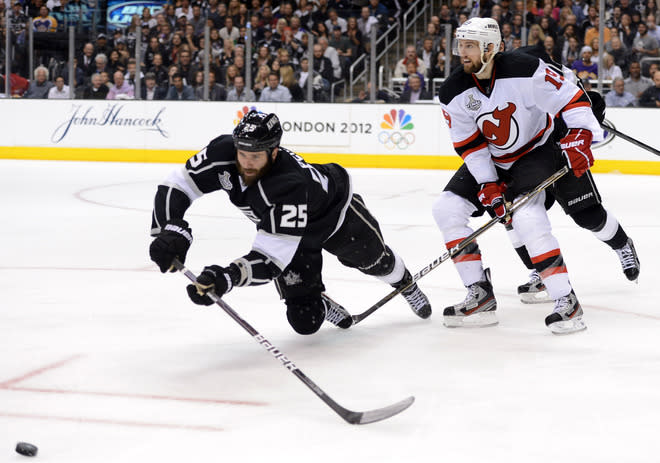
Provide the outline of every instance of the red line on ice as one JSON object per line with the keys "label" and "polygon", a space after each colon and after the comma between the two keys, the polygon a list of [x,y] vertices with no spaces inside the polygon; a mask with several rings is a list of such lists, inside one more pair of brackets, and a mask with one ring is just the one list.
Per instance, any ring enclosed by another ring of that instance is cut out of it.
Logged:
{"label": "red line on ice", "polygon": [[220,432],[225,430],[219,427],[198,425],[187,425],[163,423],[142,422],[118,420],[77,417],[56,416],[52,415],[24,414],[0,412],[0,416],[12,418],[17,418],[34,419],[52,421],[60,421],[81,423],[102,424],[128,426],[152,428],[160,428],[186,430],[201,431]]}

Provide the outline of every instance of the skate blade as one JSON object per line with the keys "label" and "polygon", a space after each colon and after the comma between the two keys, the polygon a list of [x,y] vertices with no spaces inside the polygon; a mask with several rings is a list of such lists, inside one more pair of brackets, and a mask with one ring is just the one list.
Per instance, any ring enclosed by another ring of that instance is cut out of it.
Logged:
{"label": "skate blade", "polygon": [[477,328],[493,326],[497,325],[499,322],[495,311],[488,311],[486,312],[479,312],[475,314],[467,316],[443,316],[443,323],[445,327],[452,328],[462,327],[469,328]]}
{"label": "skate blade", "polygon": [[587,326],[580,316],[579,318],[563,321],[552,323],[549,327],[553,334],[558,335],[565,335],[574,333],[586,330]]}
{"label": "skate blade", "polygon": [[551,298],[550,298],[546,290],[541,291],[533,293],[521,293],[519,294],[521,302],[527,304],[533,304],[553,302],[555,301]]}

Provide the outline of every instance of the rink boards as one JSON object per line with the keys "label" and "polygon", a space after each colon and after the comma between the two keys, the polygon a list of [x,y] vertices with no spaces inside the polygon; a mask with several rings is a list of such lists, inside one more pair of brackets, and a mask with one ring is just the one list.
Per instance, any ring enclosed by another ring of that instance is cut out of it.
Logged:
{"label": "rink boards", "polygon": [[[278,113],[284,130],[282,144],[301,154],[310,162],[337,162],[347,167],[413,168],[420,169],[455,169],[463,162],[455,153],[439,106],[431,104],[398,105],[394,104],[322,104],[138,101],[42,100],[0,100],[0,158],[23,159],[140,162],[181,162],[203,147],[214,137],[231,131],[241,117],[250,109]],[[660,158],[632,143],[608,135],[593,151],[597,161],[592,170],[596,172],[617,172],[633,174],[660,174]],[[637,108],[609,108],[606,119],[619,131],[657,149],[660,145],[657,121],[660,114],[657,110]]]}

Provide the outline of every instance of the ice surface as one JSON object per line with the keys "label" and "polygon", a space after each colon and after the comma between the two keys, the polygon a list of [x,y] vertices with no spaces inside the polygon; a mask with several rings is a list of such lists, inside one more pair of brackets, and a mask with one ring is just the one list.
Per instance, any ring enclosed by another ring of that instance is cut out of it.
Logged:
{"label": "ice surface", "polygon": [[[660,408],[659,212],[660,177],[596,175],[607,208],[615,214],[634,240],[642,263],[639,285],[626,281],[615,253],[554,208],[551,217],[573,284],[584,309],[588,331],[569,336],[554,337],[542,322],[553,306],[520,304],[515,289],[528,278],[500,226],[486,233],[480,241],[485,263],[492,268],[500,325],[482,329],[448,329],[442,326],[442,308],[463,299],[465,291],[450,261],[443,264],[420,281],[436,310],[429,320],[417,319],[401,297],[394,299],[360,324],[344,332],[327,324],[314,336],[302,337],[291,331],[273,285],[235,289],[225,300],[343,407],[365,411],[415,395],[413,407],[387,421],[358,427],[346,424],[217,307],[199,308],[188,301],[182,274],[161,275],[148,259],[150,213],[156,185],[174,165],[16,161],[0,161],[0,196],[2,203],[0,281],[0,462],[25,461],[13,451],[17,440],[38,445],[40,462],[269,462],[655,462],[660,454],[658,423]],[[414,273],[445,251],[430,212],[431,205],[452,172],[354,169],[354,185],[381,224],[386,239]],[[197,272],[206,264],[225,264],[249,250],[255,229],[220,193],[199,199],[188,213],[195,239],[186,266]],[[354,313],[362,312],[390,291],[385,284],[344,267],[328,254],[323,275],[330,294]]]}

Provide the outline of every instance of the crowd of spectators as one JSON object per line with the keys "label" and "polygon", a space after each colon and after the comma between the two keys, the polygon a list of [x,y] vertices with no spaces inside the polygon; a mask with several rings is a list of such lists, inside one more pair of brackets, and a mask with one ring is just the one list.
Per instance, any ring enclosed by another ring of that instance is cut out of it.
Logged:
{"label": "crowd of spectators", "polygon": [[599,13],[597,0],[526,0],[526,8],[523,0],[485,0],[471,3],[480,9],[469,8],[467,0],[450,0],[441,5],[440,12],[428,23],[425,36],[417,43],[406,47],[405,57],[397,62],[393,70],[393,78],[407,78],[403,91],[404,95],[410,84],[410,76],[421,77],[421,89],[413,94],[412,101],[425,98],[421,92],[433,79],[445,77],[446,63],[449,62],[450,71],[461,64],[456,56],[452,56],[451,43],[447,44],[446,31],[450,28],[450,38],[460,25],[472,16],[491,17],[498,21],[503,37],[504,50],[508,51],[527,46],[537,47],[558,63],[565,65],[584,81],[594,81],[600,77],[608,83],[605,96],[608,106],[635,106],[660,107],[660,102],[655,75],[660,63],[660,28],[656,0],[608,0],[603,31],[603,62],[599,64]]}
{"label": "crowd of spectators", "polygon": [[[127,28],[100,34],[82,44],[75,60],[74,89],[69,89],[68,63],[57,65],[43,61],[30,77],[19,71],[11,75],[12,96],[30,98],[64,98],[72,93],[76,98],[200,100],[204,98],[205,25],[210,27],[210,75],[208,98],[214,101],[303,101],[308,97],[305,87],[308,78],[312,79],[315,101],[329,101],[332,84],[346,78],[348,68],[362,54],[369,51],[371,31],[375,27],[379,34],[396,21],[412,0],[287,0],[280,2],[265,0],[173,0],[153,16],[147,7]],[[605,98],[609,106],[659,106],[654,76],[660,62],[660,28],[656,0],[609,0],[604,15],[602,63],[599,63],[599,14],[597,0],[480,0],[450,0],[441,4],[438,15],[432,17],[420,41],[406,47],[404,57],[394,65],[393,77],[406,79],[399,95],[378,91],[388,99],[407,103],[432,98],[431,80],[443,77],[461,62],[451,54],[451,38],[455,29],[471,16],[493,17],[500,25],[505,50],[514,50],[524,45],[537,47],[585,81],[601,78],[608,82]],[[79,0],[11,0],[11,8],[0,6],[0,20],[9,14],[15,45],[15,57],[24,56],[27,21],[31,16],[34,30],[47,33],[61,31],[62,15],[80,15],[85,3]],[[309,70],[308,31],[313,34],[313,69]],[[138,34],[142,44],[140,64],[134,58]],[[246,68],[250,66],[251,87],[246,89]],[[250,30],[252,48],[246,52],[246,38]],[[136,79],[140,80],[140,95],[135,95]]]}
{"label": "crowd of spectators", "polygon": [[[72,93],[77,99],[134,99],[199,100],[204,98],[205,26],[209,25],[209,48],[210,76],[208,98],[215,101],[304,101],[308,95],[304,85],[310,77],[314,88],[314,101],[329,101],[332,85],[345,78],[352,63],[370,48],[370,33],[373,28],[383,30],[395,22],[409,2],[405,0],[287,0],[279,2],[267,0],[174,0],[154,15],[145,7],[141,16],[135,15],[128,27],[97,35],[81,44],[75,59],[74,89],[69,89],[69,63],[47,52],[39,53],[40,64],[31,76],[26,76],[22,63],[13,63],[11,76],[12,96],[27,98],[61,98]],[[9,13],[17,57],[26,44],[26,28],[30,16],[35,31],[56,33],[61,28],[52,11],[64,12],[75,0],[14,0]],[[313,69],[309,69],[309,31],[313,34]],[[251,69],[252,87],[246,89],[246,69]],[[137,42],[141,43],[140,64],[135,61]],[[248,30],[251,34],[251,50],[245,50]],[[138,78],[141,95],[134,95]]]}

